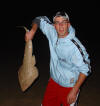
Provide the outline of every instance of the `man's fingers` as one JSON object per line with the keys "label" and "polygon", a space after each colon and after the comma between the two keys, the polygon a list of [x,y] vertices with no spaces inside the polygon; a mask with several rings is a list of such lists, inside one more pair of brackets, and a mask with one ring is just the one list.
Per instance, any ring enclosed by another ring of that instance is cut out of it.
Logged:
{"label": "man's fingers", "polygon": [[29,32],[26,32],[25,37],[25,41],[31,40],[30,39],[30,37]]}
{"label": "man's fingers", "polygon": [[73,97],[69,95],[67,98],[67,103],[70,104],[74,103],[76,101],[76,97]]}
{"label": "man's fingers", "polygon": [[71,104],[75,102],[75,100],[73,99],[69,99],[68,102],[68,104]]}

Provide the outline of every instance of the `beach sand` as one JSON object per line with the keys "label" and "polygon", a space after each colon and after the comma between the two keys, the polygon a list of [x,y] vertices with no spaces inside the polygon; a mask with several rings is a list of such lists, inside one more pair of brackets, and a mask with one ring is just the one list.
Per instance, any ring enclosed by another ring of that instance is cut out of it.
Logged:
{"label": "beach sand", "polygon": [[[11,56],[6,56],[6,59],[1,58],[2,64],[1,62],[0,73],[0,106],[40,106],[42,101],[43,97],[46,87],[47,84],[49,79],[49,61],[46,61],[46,59],[39,61],[38,59],[37,64],[37,66],[39,70],[39,76],[37,80],[33,83],[29,89],[24,92],[21,91],[20,86],[18,80],[18,68],[20,67],[22,60],[23,59],[19,57],[18,59],[17,55],[18,57],[17,53],[15,58],[15,54],[13,55],[12,56],[10,52],[9,55]],[[79,105],[77,106],[100,106],[100,75],[100,66],[98,61],[96,61],[96,65],[94,64],[92,64],[92,73],[87,79],[83,85],[81,89],[80,95],[79,98]]]}

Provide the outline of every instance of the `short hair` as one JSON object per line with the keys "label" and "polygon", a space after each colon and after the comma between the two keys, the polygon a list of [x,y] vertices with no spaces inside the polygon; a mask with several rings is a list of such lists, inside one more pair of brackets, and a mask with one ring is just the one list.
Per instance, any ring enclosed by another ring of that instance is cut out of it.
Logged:
{"label": "short hair", "polygon": [[59,12],[61,11],[57,12],[53,18],[53,23],[56,17],[61,17],[59,16],[63,17],[69,21],[69,17],[67,13],[63,11]]}

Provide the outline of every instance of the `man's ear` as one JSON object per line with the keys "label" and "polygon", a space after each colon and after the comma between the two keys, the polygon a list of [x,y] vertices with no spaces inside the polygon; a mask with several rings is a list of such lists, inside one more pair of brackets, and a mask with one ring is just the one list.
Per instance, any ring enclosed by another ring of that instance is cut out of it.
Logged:
{"label": "man's ear", "polygon": [[55,24],[52,25],[55,27]]}

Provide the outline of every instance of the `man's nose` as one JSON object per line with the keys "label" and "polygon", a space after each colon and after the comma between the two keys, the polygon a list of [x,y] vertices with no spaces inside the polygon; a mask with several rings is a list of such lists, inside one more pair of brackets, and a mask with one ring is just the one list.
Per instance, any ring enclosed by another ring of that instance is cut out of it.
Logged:
{"label": "man's nose", "polygon": [[60,24],[59,22],[59,26],[63,26],[63,25],[62,21]]}

